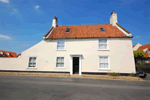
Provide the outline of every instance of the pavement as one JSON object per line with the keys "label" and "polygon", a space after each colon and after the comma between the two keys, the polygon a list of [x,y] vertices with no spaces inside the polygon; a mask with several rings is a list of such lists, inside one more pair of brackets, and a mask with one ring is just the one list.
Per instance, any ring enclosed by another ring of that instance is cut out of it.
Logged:
{"label": "pavement", "polygon": [[0,100],[150,100],[150,80],[148,80],[150,76],[148,74],[147,80],[141,81],[130,81],[116,80],[96,79],[91,79],[73,78],[69,78],[49,77],[29,76],[7,76],[1,75],[0,78]]}

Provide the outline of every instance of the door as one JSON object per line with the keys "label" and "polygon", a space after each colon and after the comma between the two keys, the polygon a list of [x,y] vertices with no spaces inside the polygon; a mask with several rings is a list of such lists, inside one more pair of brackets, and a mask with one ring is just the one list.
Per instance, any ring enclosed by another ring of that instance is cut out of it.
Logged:
{"label": "door", "polygon": [[79,74],[79,57],[73,57],[73,74]]}

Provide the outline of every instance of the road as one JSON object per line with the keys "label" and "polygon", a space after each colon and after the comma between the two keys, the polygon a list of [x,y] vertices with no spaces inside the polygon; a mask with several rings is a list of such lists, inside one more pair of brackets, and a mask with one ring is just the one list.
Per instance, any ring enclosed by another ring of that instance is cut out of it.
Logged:
{"label": "road", "polygon": [[0,100],[150,100],[150,80],[140,81],[127,81],[113,80],[95,79],[91,79],[71,78],[65,78],[49,77],[29,76],[0,76]]}

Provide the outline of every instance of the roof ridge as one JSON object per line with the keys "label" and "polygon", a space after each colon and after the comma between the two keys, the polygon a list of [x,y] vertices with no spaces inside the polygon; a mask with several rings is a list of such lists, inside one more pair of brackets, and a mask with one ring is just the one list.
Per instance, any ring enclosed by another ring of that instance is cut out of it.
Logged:
{"label": "roof ridge", "polygon": [[0,53],[2,51],[7,52],[16,53],[14,52],[2,50],[0,50]]}
{"label": "roof ridge", "polygon": [[[83,26],[86,25],[112,25],[110,24],[83,24]],[[62,26],[82,26],[80,25],[60,25],[57,27]]]}

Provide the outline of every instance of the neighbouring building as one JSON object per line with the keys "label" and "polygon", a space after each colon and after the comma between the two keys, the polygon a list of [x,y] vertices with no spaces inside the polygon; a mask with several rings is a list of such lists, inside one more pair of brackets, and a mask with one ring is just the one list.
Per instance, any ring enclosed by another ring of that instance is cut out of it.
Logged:
{"label": "neighbouring building", "polygon": [[145,57],[145,59],[141,59],[140,61],[144,61],[146,63],[150,63],[150,44],[142,45],[139,43],[137,43],[137,44],[133,46],[133,51],[143,50]]}
{"label": "neighbouring building", "polygon": [[0,57],[17,57],[17,54],[14,52],[7,51],[1,50],[0,51]]}
{"label": "neighbouring building", "polygon": [[55,72],[70,73],[71,75],[75,73],[81,75],[84,73],[106,73],[110,72],[123,73],[135,73],[135,65],[133,52],[132,45],[132,34],[120,25],[117,20],[117,15],[114,11],[111,13],[110,20],[110,24],[83,25],[58,25],[58,20],[55,16],[52,22],[52,26],[46,34],[44,35],[43,40],[32,47],[22,52],[18,57],[19,58],[11,59],[13,58],[5,59],[1,58],[0,61],[0,70],[4,71],[34,71],[51,72]]}

